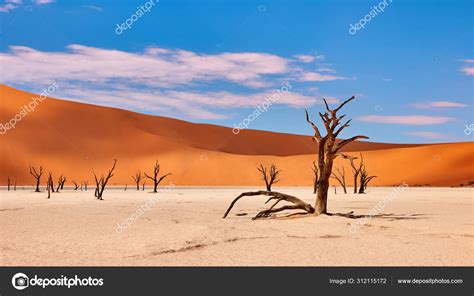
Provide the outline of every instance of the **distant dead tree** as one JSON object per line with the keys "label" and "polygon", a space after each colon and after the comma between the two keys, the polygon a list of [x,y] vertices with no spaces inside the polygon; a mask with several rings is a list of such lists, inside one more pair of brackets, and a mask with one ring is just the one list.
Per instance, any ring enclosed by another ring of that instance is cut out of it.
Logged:
{"label": "distant dead tree", "polygon": [[142,187],[142,191],[144,191],[145,190],[145,186],[146,182],[143,182]]}
{"label": "distant dead tree", "polygon": [[47,183],[47,189],[48,195],[47,199],[50,199],[51,193],[51,189],[54,193],[54,188],[52,176],[51,172],[49,172],[49,175]]}
{"label": "distant dead tree", "polygon": [[74,190],[78,190],[79,186],[73,179],[72,183],[74,184]]}
{"label": "distant dead tree", "polygon": [[[338,156],[341,149],[348,144],[358,139],[367,139],[368,137],[362,135],[358,135],[344,140],[336,140],[341,131],[348,127],[351,119],[342,124],[341,121],[346,115],[337,116],[337,113],[343,106],[354,99],[354,96],[342,102],[336,109],[331,109],[325,99],[323,99],[327,110],[324,114],[318,113],[326,130],[326,135],[322,136],[317,126],[310,120],[308,112],[306,110],[306,120],[312,127],[314,131],[313,140],[317,143],[318,166],[317,195],[316,197],[315,208],[296,197],[276,192],[266,191],[244,192],[234,199],[225,213],[223,218],[226,217],[236,202],[244,196],[249,196],[266,195],[271,197],[266,201],[277,200],[269,209],[260,212],[253,218],[256,219],[263,217],[267,217],[274,213],[286,210],[300,209],[308,213],[315,213],[316,215],[327,214],[327,201],[329,185],[329,179],[332,173],[333,161]],[[278,208],[274,208],[280,201],[288,201],[294,205],[285,205]]]}
{"label": "distant dead tree", "polygon": [[124,192],[125,191],[127,191],[127,186],[129,185],[125,184]]}
{"label": "distant dead tree", "polygon": [[313,194],[315,194],[317,193],[318,183],[318,167],[315,160],[312,164],[313,178]]}
{"label": "distant dead tree", "polygon": [[66,180],[66,178],[62,175],[61,174],[58,180],[58,184],[56,189],[56,193],[57,191],[59,194],[60,190],[59,192],[60,188],[62,190],[64,186],[64,184]]}
{"label": "distant dead tree", "polygon": [[342,165],[342,170],[336,167],[336,172],[334,172],[332,173],[331,178],[333,178],[337,180],[342,187],[345,195],[346,194],[347,194],[346,184],[345,175],[345,171],[343,166]]}
{"label": "distant dead tree", "polygon": [[137,171],[134,177],[133,175],[132,178],[136,184],[136,188],[138,192],[140,188],[139,189],[140,182],[142,179],[142,175],[140,171]]}
{"label": "distant dead tree", "polygon": [[366,166],[367,165],[363,164],[360,173],[360,182],[359,189],[358,193],[361,194],[365,193],[365,191],[367,187],[369,182],[373,179],[377,177],[378,176],[370,176],[367,171]]}
{"label": "distant dead tree", "polygon": [[345,154],[341,154],[344,159],[348,159],[350,162],[351,167],[353,172],[354,194],[356,194],[358,189],[358,180],[361,170],[362,170],[363,162],[362,154],[359,155],[361,156],[359,165],[355,165],[355,160],[359,159],[357,157]]}
{"label": "distant dead tree", "polygon": [[36,187],[35,192],[40,192],[40,188],[39,187],[41,177],[43,173],[43,170],[42,166],[39,167],[39,171],[38,171],[33,167],[29,166],[30,173],[36,180]]}
{"label": "distant dead tree", "polygon": [[172,174],[170,173],[166,174],[162,176],[159,178],[157,177],[159,173],[160,169],[160,165],[159,165],[158,161],[156,161],[154,167],[153,173],[152,176],[148,175],[145,171],[144,173],[145,177],[152,180],[154,182],[154,186],[153,193],[157,193],[157,188],[160,182],[166,177]]}
{"label": "distant dead tree", "polygon": [[264,164],[260,164],[260,165],[261,166],[256,169],[262,174],[262,180],[264,180],[266,187],[267,192],[268,191],[272,191],[271,190],[272,185],[278,182],[279,182],[278,176],[281,171],[281,170],[276,169],[278,168],[273,164],[271,164],[270,169],[268,175],[267,172],[268,172],[267,168],[262,165]]}
{"label": "distant dead tree", "polygon": [[99,179],[94,171],[93,170],[94,180],[95,178],[96,187],[94,195],[99,200],[103,200],[102,196],[107,184],[111,177],[113,177],[113,173],[116,165],[116,159],[114,159],[114,162],[112,167],[108,172],[107,176],[101,175]]}
{"label": "distant dead tree", "polygon": [[84,190],[87,191],[88,189],[88,181],[84,181]]}
{"label": "distant dead tree", "polygon": [[15,179],[14,186],[14,192],[15,190],[16,192],[17,182]]}
{"label": "distant dead tree", "polygon": [[8,177],[7,182],[7,191],[10,191],[11,182],[10,177]]}

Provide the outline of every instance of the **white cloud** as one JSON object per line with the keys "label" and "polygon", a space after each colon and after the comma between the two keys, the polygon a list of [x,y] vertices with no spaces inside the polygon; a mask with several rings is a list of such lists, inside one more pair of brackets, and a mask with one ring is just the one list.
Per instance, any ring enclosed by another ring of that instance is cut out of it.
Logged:
{"label": "white cloud", "polygon": [[414,104],[415,107],[419,109],[439,108],[452,108],[467,107],[467,105],[463,103],[456,102],[450,101],[435,101],[431,102],[419,102]]}
{"label": "white cloud", "polygon": [[299,81],[304,82],[321,82],[326,81],[343,80],[348,78],[332,75],[328,75],[315,72],[307,72],[302,74],[302,75],[299,79]]}
{"label": "white cloud", "polygon": [[415,131],[411,132],[408,132],[404,134],[421,138],[430,139],[439,139],[446,138],[446,135],[441,133],[426,131]]}
{"label": "white cloud", "polygon": [[365,122],[379,123],[388,124],[413,125],[431,125],[442,124],[456,120],[450,117],[434,116],[413,115],[399,116],[393,116],[371,115],[364,116],[358,117],[358,120]]}
{"label": "white cloud", "polygon": [[34,0],[35,4],[40,5],[49,4],[54,2],[54,0],[35,0],[35,2]]}
{"label": "white cloud", "polygon": [[[24,2],[21,0],[6,0],[3,5],[0,5],[0,12],[5,12],[7,13],[18,8]],[[53,3],[55,1],[53,0],[32,0],[32,3],[37,5],[41,5]]]}
{"label": "white cloud", "polygon": [[[223,109],[242,108],[252,107],[262,103],[266,96],[272,95],[287,81],[293,81],[301,76],[312,81],[326,81],[344,79],[337,76],[308,73],[292,63],[292,60],[272,54],[251,52],[206,54],[202,54],[184,50],[155,47],[146,48],[143,52],[130,52],[108,49],[104,49],[74,44],[67,46],[66,52],[46,52],[23,46],[11,46],[9,52],[0,52],[0,82],[24,89],[39,88],[55,81],[61,86],[56,95],[60,98],[133,110],[140,112],[159,113],[182,118],[219,119],[225,118],[229,112],[222,112]],[[294,89],[281,97],[277,104],[293,107],[306,107],[320,102],[312,96],[303,95]],[[222,90],[231,88],[232,92]]]}

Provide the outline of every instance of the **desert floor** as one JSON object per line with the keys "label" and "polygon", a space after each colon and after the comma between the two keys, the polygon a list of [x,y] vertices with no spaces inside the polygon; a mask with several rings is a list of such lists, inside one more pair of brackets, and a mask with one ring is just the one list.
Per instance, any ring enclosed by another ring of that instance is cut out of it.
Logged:
{"label": "desert floor", "polygon": [[[82,192],[69,189],[46,199],[46,192],[35,193],[30,190],[0,191],[0,262],[2,266],[19,265],[165,265],[198,265],[202,266],[257,265],[309,266],[450,265],[474,266],[474,188],[407,188],[397,194],[392,194],[393,198],[377,216],[365,219],[352,219],[335,216],[284,217],[287,213],[263,220],[252,221],[252,217],[265,206],[266,197],[247,197],[238,202],[226,220],[221,217],[234,197],[251,188],[190,188],[176,187],[170,191],[157,194],[140,191],[116,189],[105,190],[103,202],[93,198],[93,191]],[[340,213],[368,214],[374,206],[394,192],[394,188],[370,188],[366,195],[342,194],[340,188],[336,196],[331,188],[329,200],[329,212]],[[314,197],[309,188],[274,188],[278,191],[293,194],[313,203]],[[118,228],[117,223],[131,222],[128,228]],[[147,210],[146,205],[151,205],[151,197],[156,203]],[[356,229],[351,223],[365,224]]]}

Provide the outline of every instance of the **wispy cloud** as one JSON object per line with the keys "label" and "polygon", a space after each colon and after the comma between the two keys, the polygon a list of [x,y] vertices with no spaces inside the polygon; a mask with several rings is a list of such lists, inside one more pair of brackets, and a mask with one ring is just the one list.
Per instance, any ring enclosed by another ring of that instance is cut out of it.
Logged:
{"label": "wispy cloud", "polygon": [[446,135],[441,133],[426,131],[412,131],[414,132],[410,132],[404,133],[407,135],[427,139],[446,139]]}
{"label": "wispy cloud", "polygon": [[343,80],[348,78],[334,75],[328,75],[315,72],[307,72],[302,74],[302,75],[299,79],[299,81],[304,82],[319,82],[328,81]]}
{"label": "wispy cloud", "polygon": [[213,55],[206,55],[178,49],[167,49],[152,47],[141,53],[133,53],[116,50],[103,49],[74,44],[67,46],[69,52],[44,52],[21,46],[10,46],[11,53],[0,53],[0,63],[4,70],[0,78],[2,83],[25,83],[66,79],[73,80],[95,82],[105,82],[117,79],[153,86],[167,87],[186,84],[201,81],[227,81],[251,87],[262,87],[266,85],[264,77],[269,75],[284,74],[291,70],[287,59],[272,54],[247,52],[241,53],[225,53]]}
{"label": "wispy cloud", "polygon": [[83,7],[87,8],[101,12],[102,10],[103,12],[103,8],[98,6],[92,5],[86,5]]}
{"label": "wispy cloud", "polygon": [[362,116],[358,117],[358,120],[365,122],[379,123],[388,124],[413,125],[431,125],[442,124],[450,122],[456,120],[452,117],[432,116],[415,115],[397,116],[370,115],[365,115],[367,116]]}
{"label": "wispy cloud", "polygon": [[414,104],[415,107],[419,109],[439,108],[456,108],[467,107],[467,104],[451,101],[435,101],[431,102],[419,102]]}
{"label": "wispy cloud", "polygon": [[[474,66],[468,65],[469,66],[465,66],[460,70],[465,74],[469,76],[470,76],[474,75]],[[474,59],[462,59],[464,60],[459,60],[467,64],[474,63]]]}
{"label": "wispy cloud", "polygon": [[[0,12],[5,12],[7,13],[18,8],[19,7],[23,4],[23,1],[21,0],[7,0],[2,4],[0,4]],[[54,0],[31,0],[32,5],[33,4],[40,5],[49,4],[54,2]]]}
{"label": "wispy cloud", "polygon": [[39,5],[48,4],[55,2],[54,0],[35,0],[34,2]]}

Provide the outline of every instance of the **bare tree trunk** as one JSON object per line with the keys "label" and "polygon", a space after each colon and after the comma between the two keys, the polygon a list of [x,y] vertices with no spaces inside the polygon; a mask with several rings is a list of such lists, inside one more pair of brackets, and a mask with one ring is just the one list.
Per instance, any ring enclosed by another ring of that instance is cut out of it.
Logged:
{"label": "bare tree trunk", "polygon": [[40,190],[39,186],[41,177],[43,173],[43,169],[41,165],[38,172],[34,167],[31,167],[30,165],[29,170],[30,168],[30,173],[36,180],[36,187],[35,192],[40,192]]}
{"label": "bare tree trunk", "polygon": [[159,173],[160,169],[160,165],[159,165],[158,161],[156,161],[154,166],[154,170],[152,176],[148,175],[146,172],[144,173],[145,177],[150,179],[153,181],[154,185],[153,193],[157,193],[157,188],[161,181],[168,176],[172,174],[170,173],[166,174],[159,178],[157,177]]}
{"label": "bare tree trunk", "polygon": [[317,193],[318,185],[318,174],[319,170],[317,165],[315,160],[314,162],[313,160],[312,172],[313,170],[313,194],[315,194]]}
{"label": "bare tree trunk", "polygon": [[10,184],[11,182],[9,177],[8,176],[7,183],[7,191],[10,191]]}
{"label": "bare tree trunk", "polygon": [[272,191],[271,190],[272,185],[278,182],[279,182],[278,178],[278,174],[282,171],[277,169],[277,167],[273,164],[271,164],[270,170],[268,176],[267,173],[267,168],[262,165],[264,164],[260,164],[260,165],[261,166],[256,169],[262,174],[262,180],[264,180],[266,187],[267,192],[268,191]]}
{"label": "bare tree trunk", "polygon": [[349,126],[350,120],[346,121],[343,125],[341,121],[346,115],[338,116],[337,113],[343,106],[355,98],[353,95],[352,97],[346,100],[335,109],[331,109],[325,99],[323,98],[326,107],[326,111],[324,114],[320,113],[319,114],[326,130],[326,135],[322,136],[318,128],[309,118],[308,112],[306,110],[306,120],[312,127],[314,131],[313,140],[317,143],[318,163],[319,174],[318,183],[318,188],[315,206],[315,215],[327,214],[327,197],[329,186],[329,178],[331,177],[334,158],[338,156],[338,152],[346,145],[358,139],[367,139],[368,137],[360,135],[352,137],[348,139],[336,141],[337,137],[342,130]]}

